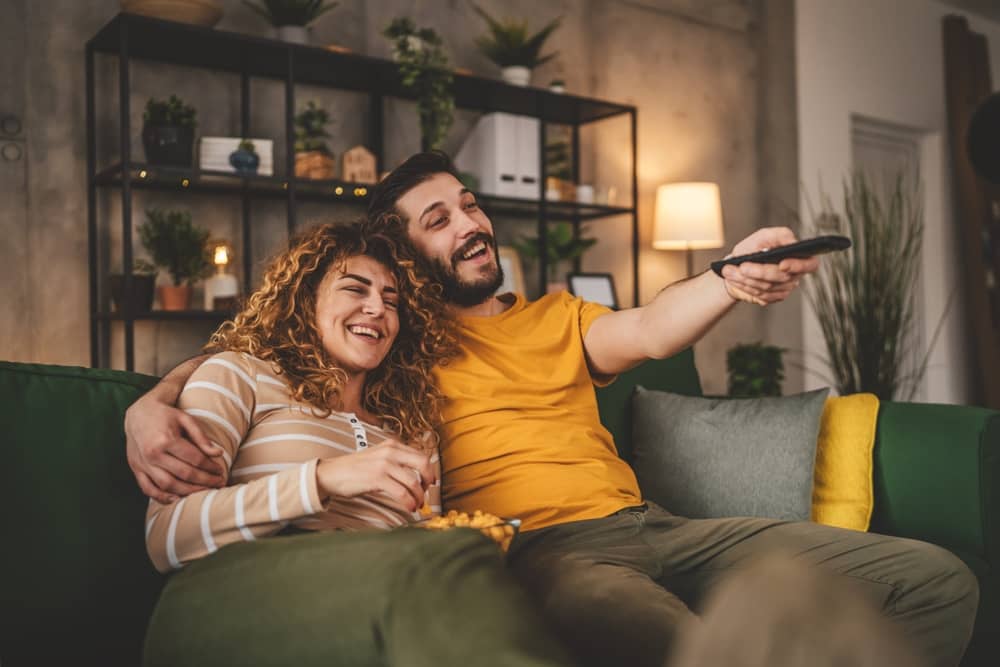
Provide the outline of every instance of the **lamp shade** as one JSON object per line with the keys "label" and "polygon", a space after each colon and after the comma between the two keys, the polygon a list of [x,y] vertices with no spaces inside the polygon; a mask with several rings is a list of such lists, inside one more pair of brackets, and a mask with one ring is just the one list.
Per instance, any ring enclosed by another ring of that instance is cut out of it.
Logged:
{"label": "lamp shade", "polygon": [[674,250],[692,250],[718,248],[724,245],[724,237],[719,189],[716,183],[700,182],[667,184],[659,186],[656,193],[653,247],[657,249]]}

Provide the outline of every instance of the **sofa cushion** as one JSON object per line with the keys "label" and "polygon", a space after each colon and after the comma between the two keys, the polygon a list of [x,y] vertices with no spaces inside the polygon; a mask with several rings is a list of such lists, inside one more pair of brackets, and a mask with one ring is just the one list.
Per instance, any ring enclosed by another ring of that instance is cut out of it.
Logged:
{"label": "sofa cushion", "polygon": [[874,503],[873,478],[873,454],[879,405],[879,398],[869,392],[827,399],[822,416],[817,448],[812,505],[812,520],[818,523],[861,531],[868,530]]}
{"label": "sofa cushion", "polygon": [[809,520],[817,436],[828,388],[791,396],[744,399],[720,399],[689,397],[637,387],[633,399],[633,464],[643,495],[673,513],[693,518],[752,516],[794,520]]}
{"label": "sofa cushion", "polygon": [[9,540],[0,551],[0,611],[5,620],[0,626],[0,645],[4,664],[53,664],[69,656],[72,663],[138,664],[145,626],[163,582],[146,557],[143,529],[146,502],[126,463],[122,418],[126,407],[154,383],[156,378],[115,371],[0,362],[0,428],[3,432],[0,477],[0,521]]}

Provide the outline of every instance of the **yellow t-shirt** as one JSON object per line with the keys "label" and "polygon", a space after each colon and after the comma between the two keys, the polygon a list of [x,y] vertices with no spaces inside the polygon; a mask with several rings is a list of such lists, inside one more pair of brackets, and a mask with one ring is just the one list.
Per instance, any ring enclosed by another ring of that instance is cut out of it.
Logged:
{"label": "yellow t-shirt", "polygon": [[521,294],[507,311],[496,316],[463,318],[460,325],[464,355],[436,371],[441,388],[448,400],[444,408],[444,436],[441,451],[443,470],[443,498],[446,509],[469,511],[480,509],[500,516],[522,518],[522,529],[531,530],[571,521],[599,518],[642,502],[634,472],[617,454],[611,435],[600,422],[595,392],[584,354],[583,339],[592,321],[610,310],[562,292],[528,303]]}

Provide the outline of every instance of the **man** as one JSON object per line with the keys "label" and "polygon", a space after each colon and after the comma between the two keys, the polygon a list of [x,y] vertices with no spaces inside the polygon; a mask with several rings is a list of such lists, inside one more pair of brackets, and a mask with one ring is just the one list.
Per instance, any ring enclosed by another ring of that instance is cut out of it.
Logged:
{"label": "man", "polygon": [[[521,517],[524,530],[509,552],[509,565],[542,607],[558,633],[583,663],[598,665],[662,665],[677,628],[693,621],[693,611],[723,575],[776,548],[856,580],[868,598],[899,623],[908,637],[935,665],[957,665],[970,635],[979,596],[975,578],[957,558],[933,545],[803,523],[755,519],[688,520],[643,502],[632,470],[618,457],[609,433],[600,425],[593,387],[646,360],[667,357],[691,345],[740,300],[764,306],[787,298],[803,275],[817,269],[817,259],[788,259],[776,265],[727,266],[721,279],[710,271],[668,287],[646,306],[614,312],[561,292],[528,304],[520,295],[496,295],[502,280],[491,223],[443,153],[413,155],[374,189],[369,216],[397,215],[399,227],[435,268],[461,323],[464,356],[437,371],[447,401],[442,452],[444,501],[447,507]],[[129,462],[146,494],[185,493],[212,482],[211,449],[186,417],[169,407],[189,371],[181,366],[128,412]],[[733,254],[743,254],[796,241],[788,228],[764,228],[735,245]]]}

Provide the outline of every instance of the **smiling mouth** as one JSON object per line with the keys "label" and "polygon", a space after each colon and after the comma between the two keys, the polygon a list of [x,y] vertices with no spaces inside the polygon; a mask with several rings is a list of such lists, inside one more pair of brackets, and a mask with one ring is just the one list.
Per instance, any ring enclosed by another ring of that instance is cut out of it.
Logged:
{"label": "smiling mouth", "polygon": [[377,341],[383,337],[383,333],[376,329],[362,325],[348,325],[347,327],[348,331],[355,335],[365,337]]}
{"label": "smiling mouth", "polygon": [[478,234],[476,238],[472,239],[462,248],[457,251],[453,256],[452,267],[456,267],[460,262],[477,260],[485,257],[492,245],[492,238],[486,234]]}

